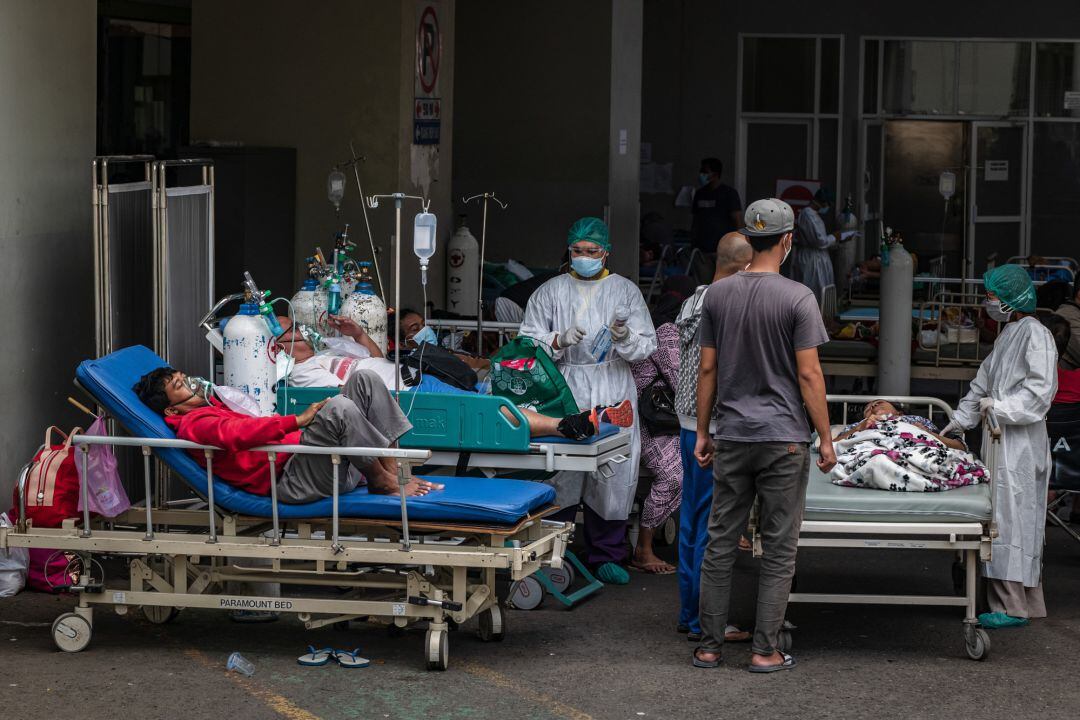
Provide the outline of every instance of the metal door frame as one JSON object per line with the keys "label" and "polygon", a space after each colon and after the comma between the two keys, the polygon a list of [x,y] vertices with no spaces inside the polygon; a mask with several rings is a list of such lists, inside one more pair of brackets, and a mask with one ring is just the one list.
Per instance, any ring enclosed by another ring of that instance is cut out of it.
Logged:
{"label": "metal door frame", "polygon": [[[867,225],[869,221],[877,221],[880,225],[883,221],[885,137],[884,122],[881,118],[863,118],[860,127],[858,150],[859,163],[857,183],[859,196],[858,215],[861,220],[864,241],[858,246],[856,260],[865,260],[866,251]],[[868,205],[866,201],[867,186],[868,132],[869,127],[879,127],[881,137],[877,169],[877,213],[872,215],[868,212]]]}
{"label": "metal door frame", "polygon": [[[1029,125],[1024,122],[973,120],[969,122],[970,134],[970,149],[968,173],[968,185],[965,194],[967,225],[967,236],[964,246],[965,257],[964,268],[966,277],[975,277],[974,271],[978,224],[1005,223],[1019,223],[1019,233],[1017,255],[1028,255],[1030,251],[1030,238],[1028,232],[1028,203],[1030,179],[1029,174]],[[979,128],[1015,128],[1021,132],[1020,155],[1020,202],[1019,215],[990,215],[980,216],[978,212],[977,183],[977,174],[980,164],[978,149]]]}

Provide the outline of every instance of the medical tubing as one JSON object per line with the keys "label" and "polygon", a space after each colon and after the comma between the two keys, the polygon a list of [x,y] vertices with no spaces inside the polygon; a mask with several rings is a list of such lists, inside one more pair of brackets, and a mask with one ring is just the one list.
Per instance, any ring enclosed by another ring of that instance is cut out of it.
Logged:
{"label": "medical tubing", "polygon": [[[270,300],[268,304],[272,306],[279,301],[285,302],[289,310],[290,328],[295,337],[295,322],[294,309],[290,298],[280,297]],[[286,399],[288,396],[288,388],[289,376],[287,373],[283,380]]]}
{"label": "medical tubing", "polygon": [[[428,343],[420,343],[418,347],[420,354],[417,372],[422,384],[423,379],[423,367],[422,363],[425,350],[423,346]],[[425,327],[427,322],[427,300],[426,285],[422,286],[423,300],[422,315]],[[412,393],[408,411],[405,412],[406,417],[410,417],[416,398],[416,392],[415,388]],[[400,394],[398,394],[398,400],[400,405]]]}

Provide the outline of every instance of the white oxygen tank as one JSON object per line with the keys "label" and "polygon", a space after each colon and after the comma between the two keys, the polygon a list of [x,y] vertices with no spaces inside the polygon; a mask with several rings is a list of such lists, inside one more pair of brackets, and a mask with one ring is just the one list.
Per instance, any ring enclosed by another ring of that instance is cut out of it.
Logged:
{"label": "white oxygen tank", "polygon": [[447,292],[447,309],[452,312],[464,315],[471,315],[475,313],[478,301],[479,265],[479,245],[477,240],[472,234],[465,223],[465,215],[460,215],[458,228],[449,241],[447,248],[447,269],[448,273]]}
{"label": "white oxygen tank", "polygon": [[322,334],[330,334],[331,329],[327,323],[328,295],[327,291],[319,286],[318,282],[312,278],[304,281],[302,287],[291,299],[294,321],[298,324],[305,324],[315,329]]}
{"label": "white oxygen tank", "polygon": [[910,394],[912,324],[913,262],[911,256],[898,240],[889,246],[887,256],[883,252],[880,288],[880,310],[878,383],[877,392],[884,396],[905,396]]}
{"label": "white oxygen tank", "polygon": [[263,413],[269,414],[273,412],[276,402],[273,390],[275,379],[275,368],[271,353],[271,349],[274,339],[265,319],[260,315],[258,304],[244,303],[240,307],[238,314],[228,319],[223,330],[223,346],[224,384],[238,389],[255,399]]}
{"label": "white oxygen tank", "polygon": [[385,304],[375,292],[373,285],[366,282],[360,282],[353,293],[344,301],[340,314],[351,319],[363,328],[371,338],[379,347],[385,356],[388,344],[388,323],[387,310]]}

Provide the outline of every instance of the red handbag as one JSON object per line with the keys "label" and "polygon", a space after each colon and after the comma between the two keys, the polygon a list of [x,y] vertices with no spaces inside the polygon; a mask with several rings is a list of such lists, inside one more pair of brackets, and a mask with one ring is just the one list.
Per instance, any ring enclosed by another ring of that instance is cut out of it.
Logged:
{"label": "red handbag", "polygon": [[[72,438],[83,429],[75,428],[69,435],[52,425],[46,430],[45,443],[34,458],[25,483],[25,504],[26,516],[36,528],[60,527],[65,519],[79,517],[80,482],[76,466],[76,451],[72,444]],[[52,434],[54,430],[63,437],[63,444],[52,444]],[[17,515],[19,506],[18,487],[16,487],[14,497],[14,514]]]}

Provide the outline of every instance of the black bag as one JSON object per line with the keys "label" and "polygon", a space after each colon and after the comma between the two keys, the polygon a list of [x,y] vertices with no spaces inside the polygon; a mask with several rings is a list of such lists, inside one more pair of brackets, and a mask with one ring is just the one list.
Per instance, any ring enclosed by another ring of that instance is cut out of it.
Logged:
{"label": "black bag", "polygon": [[450,351],[439,346],[429,343],[423,343],[419,347],[400,357],[402,365],[413,370],[411,378],[406,380],[406,385],[415,386],[420,383],[422,375],[429,374],[454,387],[471,392],[475,391],[478,379],[475,371]]}
{"label": "black bag", "polygon": [[656,369],[657,377],[641,393],[638,400],[638,413],[643,424],[653,436],[678,435],[681,426],[674,408],[674,393],[660,369],[650,356],[650,360]]}

